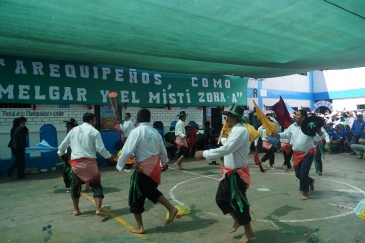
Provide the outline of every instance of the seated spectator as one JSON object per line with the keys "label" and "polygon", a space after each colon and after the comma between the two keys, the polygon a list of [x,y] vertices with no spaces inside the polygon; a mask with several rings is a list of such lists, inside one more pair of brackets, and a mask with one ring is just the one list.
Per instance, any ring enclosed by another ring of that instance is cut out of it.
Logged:
{"label": "seated spectator", "polygon": [[344,152],[348,153],[352,152],[351,147],[350,148],[351,144],[352,136],[350,131],[350,127],[351,126],[347,125],[345,127],[345,132],[343,134],[343,138],[344,144],[343,146]]}
{"label": "seated spectator", "polygon": [[166,147],[166,150],[171,152],[171,158],[169,159],[174,159],[175,154],[177,150],[177,145],[176,147],[175,141],[176,137],[175,136],[175,129],[172,127],[170,127],[170,131],[164,135],[164,137],[165,141],[169,143],[170,145]]}
{"label": "seated spectator", "polygon": [[[352,127],[350,131],[353,137],[352,138],[351,144],[356,144],[360,143],[358,141],[361,136],[362,136],[365,125],[365,122],[363,121],[363,117],[361,112],[358,112],[356,116],[357,116],[357,118],[353,123]],[[356,153],[350,153],[353,155]]]}
{"label": "seated spectator", "polygon": [[332,133],[330,137],[331,140],[329,153],[336,153],[340,152],[341,148],[341,142],[343,138],[342,139],[342,134],[339,129],[340,129],[339,125],[336,125],[333,132]]}
{"label": "seated spectator", "polygon": [[212,135],[212,128],[210,126],[210,122],[205,122],[204,127],[204,137],[206,144],[206,148],[204,149],[208,149],[208,144],[210,144],[211,143],[210,138]]}
{"label": "seated spectator", "polygon": [[360,157],[358,158],[362,158],[365,151],[365,129],[364,127],[363,132],[361,136],[358,141],[360,143],[358,144],[351,144],[351,149]]}
{"label": "seated spectator", "polygon": [[326,127],[324,127],[325,130],[330,137],[333,132],[334,131],[332,127],[333,127],[333,123],[331,122],[327,122],[326,125]]}

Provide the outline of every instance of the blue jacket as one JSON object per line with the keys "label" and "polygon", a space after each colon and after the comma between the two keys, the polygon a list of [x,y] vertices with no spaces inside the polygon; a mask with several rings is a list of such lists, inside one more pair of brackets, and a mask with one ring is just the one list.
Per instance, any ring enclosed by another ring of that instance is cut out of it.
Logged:
{"label": "blue jacket", "polygon": [[365,124],[365,123],[363,120],[360,124],[358,121],[359,120],[355,120],[353,124],[351,129],[351,133],[356,136],[361,135],[363,132]]}
{"label": "blue jacket", "polygon": [[347,140],[350,141],[352,140],[352,136],[351,132],[347,132],[346,129],[343,133],[343,137],[346,142],[346,138],[347,136]]}
{"label": "blue jacket", "polygon": [[328,127],[324,127],[325,130],[330,137],[331,135],[334,130],[333,128],[329,129],[326,128]]}
{"label": "blue jacket", "polygon": [[343,137],[343,133],[340,131],[339,130],[337,134],[334,130],[331,135],[331,139],[332,137],[333,141],[336,141]]}

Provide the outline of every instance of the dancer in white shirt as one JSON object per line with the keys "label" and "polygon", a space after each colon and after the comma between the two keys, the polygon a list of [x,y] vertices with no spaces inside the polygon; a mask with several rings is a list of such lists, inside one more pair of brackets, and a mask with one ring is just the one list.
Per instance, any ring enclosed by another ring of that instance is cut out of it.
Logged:
{"label": "dancer in white shirt", "polygon": [[112,159],[115,157],[106,150],[99,131],[94,128],[97,122],[94,113],[85,113],[83,117],[83,124],[72,129],[67,135],[59,147],[58,152],[61,161],[62,161],[62,157],[65,153],[67,147],[71,145],[71,160],[69,161],[72,168],[71,191],[71,195],[74,207],[73,214],[76,216],[81,214],[79,207],[79,201],[82,183],[89,183],[93,191],[96,205],[96,215],[103,217],[107,217],[107,215],[101,211],[102,199],[104,198],[103,189],[100,179],[101,177],[96,160],[96,152],[97,152],[106,159]]}
{"label": "dancer in white shirt", "polygon": [[[311,191],[315,190],[314,189],[314,184],[315,180],[309,177],[309,172],[313,161],[313,157],[316,152],[313,136],[317,135],[322,136],[321,126],[325,123],[318,117],[314,117],[308,118],[306,110],[300,110],[296,112],[295,119],[296,123],[293,124],[287,129],[282,133],[274,134],[274,136],[281,139],[285,139],[289,140],[291,145],[294,152],[294,167],[296,176],[300,181],[300,190],[303,194],[300,200],[309,200],[309,186]],[[310,119],[317,120],[309,124]],[[303,130],[309,135],[308,137],[303,131]],[[307,120],[304,125],[305,118]]]}
{"label": "dancer in white shirt", "polygon": [[129,195],[129,202],[130,210],[134,215],[138,226],[134,228],[130,231],[139,234],[144,234],[144,229],[142,215],[144,211],[144,205],[146,198],[156,204],[158,202],[165,206],[169,213],[169,219],[165,222],[169,223],[174,219],[178,211],[175,207],[171,205],[157,188],[161,181],[161,167],[166,169],[166,165],[168,161],[167,154],[161,135],[149,124],[151,115],[150,111],[147,109],[140,109],[137,115],[137,121],[140,125],[129,134],[129,138],[123,148],[123,154],[118,158],[117,168],[118,172],[122,170],[127,160],[135,153],[136,159],[135,166],[135,170],[131,177]]}
{"label": "dancer in white shirt", "polygon": [[181,111],[179,115],[178,114],[179,119],[175,127],[175,134],[176,138],[175,142],[177,146],[177,149],[179,149],[178,158],[177,163],[176,161],[175,166],[179,169],[177,170],[181,170],[185,169],[181,166],[181,162],[186,158],[184,157],[188,157],[190,152],[189,151],[186,136],[185,126],[185,122],[187,114],[186,115],[185,111]]}
{"label": "dancer in white shirt", "polygon": [[250,185],[250,177],[247,157],[249,152],[250,142],[250,136],[248,131],[242,123],[244,111],[243,106],[234,105],[230,107],[229,111],[222,112],[223,115],[227,115],[226,124],[232,129],[227,138],[220,138],[223,146],[215,149],[202,151],[198,151],[194,154],[196,159],[205,157],[208,160],[218,159],[224,156],[224,165],[222,168],[222,178],[219,184],[216,196],[216,202],[219,208],[222,210],[223,214],[230,214],[234,221],[233,227],[229,232],[235,232],[242,224],[244,227],[245,233],[238,243],[245,243],[255,236],[250,224],[251,220],[249,208],[250,205],[247,200],[246,195],[246,191]]}
{"label": "dancer in white shirt", "polygon": [[[275,154],[273,150],[276,149],[276,145],[275,145],[268,141],[266,131],[266,129],[261,126],[258,128],[258,132],[261,134],[262,144],[262,148],[264,149],[265,153],[265,154],[260,161],[262,163],[263,163],[267,160],[269,160],[270,169],[273,170],[275,170],[275,168],[273,167],[275,159]],[[258,137],[255,141],[255,148],[257,148],[257,144],[258,144],[259,139]],[[270,120],[269,118],[270,122],[273,122]]]}
{"label": "dancer in white shirt", "polygon": [[130,121],[131,115],[130,113],[125,113],[124,121],[123,125],[121,124],[120,123],[120,128],[123,136],[122,140],[123,144],[125,144],[128,137],[130,133],[133,129],[133,124],[131,120]]}

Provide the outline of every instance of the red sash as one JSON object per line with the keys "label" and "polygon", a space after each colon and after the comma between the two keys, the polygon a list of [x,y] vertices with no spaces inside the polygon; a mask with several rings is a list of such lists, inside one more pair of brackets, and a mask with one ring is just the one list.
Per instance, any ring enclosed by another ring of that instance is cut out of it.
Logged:
{"label": "red sash", "polygon": [[142,163],[138,163],[136,164],[142,171],[145,174],[155,181],[157,184],[161,184],[161,173],[160,158],[157,156],[159,155],[154,155],[149,158],[144,160]]}
{"label": "red sash", "polygon": [[[250,167],[246,166],[239,169],[236,169],[236,171],[239,175],[242,180],[246,183],[247,187],[247,190],[250,186],[250,179],[249,168]],[[229,178],[233,170],[227,167],[224,166],[221,168],[222,176],[221,180],[224,179],[226,172]]]}
{"label": "red sash", "polygon": [[314,154],[316,153],[316,148],[313,148],[308,151],[306,152],[295,152],[295,150],[293,154],[294,159],[294,163],[293,167],[296,167],[302,160],[307,154],[307,153]]}
{"label": "red sash", "polygon": [[290,145],[290,143],[283,143],[282,141],[280,149],[281,151],[287,153],[285,154],[289,154],[291,152],[292,148]]}
{"label": "red sash", "polygon": [[186,137],[182,138],[180,136],[176,136],[175,144],[176,143],[178,149],[181,147],[186,147],[187,149],[188,145],[187,142]]}
{"label": "red sash", "polygon": [[263,140],[262,143],[262,147],[266,149],[266,150],[270,150],[272,147],[272,143],[271,143],[267,141]]}
{"label": "red sash", "polygon": [[80,158],[82,159],[69,160],[69,162],[72,168],[73,173],[75,173],[80,179],[86,183],[89,183],[90,181],[97,180],[101,178],[101,174],[98,170],[98,166],[96,160],[97,159],[89,158]]}

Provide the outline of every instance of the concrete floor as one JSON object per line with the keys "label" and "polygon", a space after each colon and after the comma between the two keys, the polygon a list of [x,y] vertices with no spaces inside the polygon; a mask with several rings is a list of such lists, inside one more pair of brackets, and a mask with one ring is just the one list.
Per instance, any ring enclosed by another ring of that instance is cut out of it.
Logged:
{"label": "concrete floor", "polygon": [[[220,166],[210,166],[206,160],[197,160],[189,159],[183,164],[187,171],[178,171],[172,168],[163,174],[162,184],[159,188],[174,205],[184,204],[191,207],[192,213],[165,225],[166,211],[163,206],[146,201],[146,211],[143,215],[146,231],[146,235],[137,235],[130,233],[129,229],[136,224],[133,216],[128,210],[128,184],[131,173],[125,172],[119,173],[112,167],[101,167],[103,185],[105,190],[104,209],[109,215],[106,221],[94,215],[95,211],[91,191],[82,194],[80,201],[81,216],[76,217],[72,215],[72,204],[69,193],[65,193],[64,184],[60,176],[61,170],[32,175],[28,175],[26,180],[11,179],[5,176],[0,177],[1,190],[0,229],[0,242],[42,242],[48,231],[42,231],[43,226],[49,224],[54,226],[49,242],[80,242],[84,243],[111,242],[171,242],[175,243],[226,242],[236,242],[244,233],[242,226],[236,233],[229,234],[228,231],[232,225],[231,217],[223,216],[214,201],[218,180],[220,176]],[[284,234],[282,230],[304,232],[316,227],[320,227],[319,236],[322,240],[334,239],[330,242],[355,242],[354,238],[365,243],[365,222],[354,214],[354,209],[365,196],[365,162],[347,154],[326,155],[326,159],[331,163],[324,162],[325,176],[320,180],[312,167],[311,174],[316,180],[314,190],[309,201],[300,201],[299,183],[292,172],[284,172],[281,166],[283,159],[281,153],[276,153],[276,170],[262,174],[253,162],[253,156],[249,154],[252,182],[252,186],[246,193],[251,206],[252,226],[257,237],[252,242],[266,243],[305,242],[305,236]],[[264,163],[264,169],[269,166]]]}

